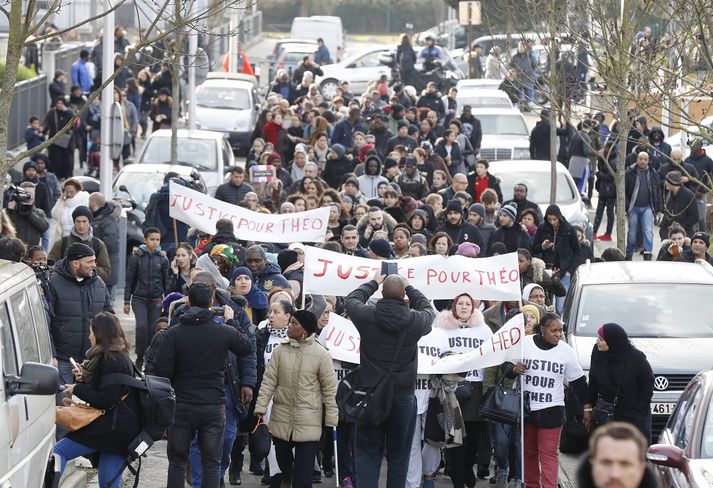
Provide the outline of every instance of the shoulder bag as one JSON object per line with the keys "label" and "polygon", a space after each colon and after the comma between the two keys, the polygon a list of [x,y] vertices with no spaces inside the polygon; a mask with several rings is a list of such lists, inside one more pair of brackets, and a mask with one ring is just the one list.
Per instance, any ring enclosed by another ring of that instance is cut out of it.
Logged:
{"label": "shoulder bag", "polygon": [[490,387],[481,400],[479,411],[480,416],[498,423],[515,425],[520,423],[520,413],[521,389],[519,376],[515,381],[514,388],[512,389],[505,388],[503,383],[506,374],[503,374],[495,385]]}
{"label": "shoulder bag", "polygon": [[89,405],[77,403],[68,398],[62,400],[63,406],[56,406],[56,425],[68,431],[76,431],[88,425],[105,413],[105,410],[100,410]]}
{"label": "shoulder bag", "polygon": [[401,350],[407,330],[406,328],[400,334],[391,365],[387,370],[361,365],[347,373],[338,386],[336,398],[340,413],[340,420],[360,425],[375,426],[380,425],[389,416],[392,404],[394,388],[392,374],[396,358]]}
{"label": "shoulder bag", "polygon": [[605,401],[599,394],[598,396],[592,412],[592,423],[597,427],[613,421],[621,384],[628,362],[628,358],[626,359],[621,376],[617,385],[615,396],[612,402]]}

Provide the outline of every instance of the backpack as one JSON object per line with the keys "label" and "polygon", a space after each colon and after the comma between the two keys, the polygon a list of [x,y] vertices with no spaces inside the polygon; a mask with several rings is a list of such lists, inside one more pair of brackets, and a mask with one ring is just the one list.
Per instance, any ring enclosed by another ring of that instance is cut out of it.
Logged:
{"label": "backpack", "polygon": [[[110,487],[123,470],[127,466],[135,477],[134,488],[138,486],[141,464],[141,458],[154,442],[162,439],[165,432],[173,423],[175,414],[176,398],[174,390],[169,379],[163,377],[148,375],[142,375],[134,364],[134,370],[141,379],[125,374],[117,373],[105,375],[102,379],[101,386],[114,385],[122,385],[131,387],[136,394],[139,407],[139,423],[142,430],[128,446],[128,455],[124,465],[113,480],[108,485]],[[138,469],[132,468],[131,463],[138,459]]]}

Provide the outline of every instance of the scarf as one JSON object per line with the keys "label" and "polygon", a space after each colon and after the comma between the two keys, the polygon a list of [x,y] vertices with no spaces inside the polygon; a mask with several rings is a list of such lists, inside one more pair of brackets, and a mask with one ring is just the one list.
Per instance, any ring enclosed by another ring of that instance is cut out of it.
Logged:
{"label": "scarf", "polygon": [[285,327],[280,329],[276,329],[272,327],[272,326],[268,321],[268,323],[267,327],[270,334],[274,337],[278,338],[283,339],[287,337],[287,329],[289,328]]}
{"label": "scarf", "polygon": [[465,425],[459,403],[454,393],[458,383],[458,378],[454,378],[450,375],[445,375],[441,377],[435,376],[431,378],[430,383],[429,406],[428,406],[424,436],[425,440],[432,446],[449,448],[462,446],[465,438]]}
{"label": "scarf", "polygon": [[86,355],[87,359],[81,364],[82,374],[82,382],[85,384],[93,384],[96,377],[97,368],[100,361],[105,357],[107,352],[116,353],[120,353],[124,352],[123,346],[116,344],[106,349],[100,345],[95,345],[88,349]]}

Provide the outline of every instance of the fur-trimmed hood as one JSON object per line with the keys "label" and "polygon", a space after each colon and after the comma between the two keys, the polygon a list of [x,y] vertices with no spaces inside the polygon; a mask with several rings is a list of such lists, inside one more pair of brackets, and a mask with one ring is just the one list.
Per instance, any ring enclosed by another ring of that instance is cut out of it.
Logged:
{"label": "fur-trimmed hood", "polygon": [[446,310],[439,312],[434,321],[433,326],[440,329],[451,330],[462,328],[472,328],[481,325],[486,325],[483,315],[476,307],[468,321],[464,323],[457,319],[456,319],[451,310]]}
{"label": "fur-trimmed hood", "polygon": [[[386,212],[382,211],[383,215],[384,223],[384,227],[388,234],[391,234],[393,230],[398,223],[393,217]],[[368,224],[368,213],[359,219],[356,226],[358,231],[363,231]]]}
{"label": "fur-trimmed hood", "polygon": [[530,266],[532,271],[533,280],[538,283],[542,283],[546,266],[545,262],[541,258],[532,257]]}

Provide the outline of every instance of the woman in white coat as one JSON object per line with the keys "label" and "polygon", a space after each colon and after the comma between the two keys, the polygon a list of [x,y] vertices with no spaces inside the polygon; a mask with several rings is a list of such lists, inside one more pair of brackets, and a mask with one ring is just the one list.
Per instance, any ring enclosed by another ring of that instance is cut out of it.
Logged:
{"label": "woman in white coat", "polygon": [[69,235],[73,227],[74,223],[72,216],[73,211],[79,206],[88,206],[89,198],[89,193],[84,191],[82,183],[76,179],[70,178],[65,181],[63,185],[63,192],[51,211],[51,215],[56,223],[52,241],[53,242]]}

